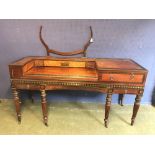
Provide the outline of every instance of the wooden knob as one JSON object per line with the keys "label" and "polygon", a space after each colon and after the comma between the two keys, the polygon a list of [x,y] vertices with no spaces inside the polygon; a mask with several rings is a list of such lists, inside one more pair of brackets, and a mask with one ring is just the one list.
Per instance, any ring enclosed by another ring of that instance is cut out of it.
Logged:
{"label": "wooden knob", "polygon": [[133,73],[130,75],[130,80],[133,80],[135,76]]}
{"label": "wooden knob", "polygon": [[69,62],[61,62],[61,66],[64,67],[68,67],[69,66]]}
{"label": "wooden knob", "polygon": [[114,81],[114,80],[113,76],[110,76],[110,81]]}

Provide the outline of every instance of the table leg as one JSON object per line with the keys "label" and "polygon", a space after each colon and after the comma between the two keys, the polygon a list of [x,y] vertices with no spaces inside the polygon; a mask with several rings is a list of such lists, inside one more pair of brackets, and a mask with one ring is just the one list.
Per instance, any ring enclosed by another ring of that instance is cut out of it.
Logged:
{"label": "table leg", "polygon": [[34,103],[34,99],[33,92],[30,90],[28,93],[30,99],[32,103]]}
{"label": "table leg", "polygon": [[125,94],[119,94],[118,105],[119,103],[122,107],[123,105],[123,103]]}
{"label": "table leg", "polygon": [[138,111],[139,110],[141,98],[143,94],[143,91],[141,90],[140,89],[139,94],[136,95],[135,101],[133,109],[133,112],[131,120],[131,125],[133,125]]}
{"label": "table leg", "polygon": [[48,122],[47,109],[46,94],[46,91],[43,89],[40,90],[41,94],[41,101],[43,116],[44,123],[47,127],[48,125],[48,123],[46,122]]}
{"label": "table leg", "polygon": [[109,90],[107,94],[105,108],[105,119],[104,120],[106,129],[108,126],[108,120],[111,103],[112,95],[112,90]]}
{"label": "table leg", "polygon": [[13,85],[12,87],[12,91],[14,99],[14,102],[16,110],[18,122],[20,125],[21,121],[21,110],[20,112],[21,107],[19,106],[21,106],[21,102],[19,97],[19,93],[15,87]]}

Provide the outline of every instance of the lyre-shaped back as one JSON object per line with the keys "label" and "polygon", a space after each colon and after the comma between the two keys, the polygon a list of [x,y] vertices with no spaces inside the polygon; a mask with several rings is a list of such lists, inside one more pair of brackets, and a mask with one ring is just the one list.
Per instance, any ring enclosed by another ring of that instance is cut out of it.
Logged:
{"label": "lyre-shaped back", "polygon": [[76,51],[64,52],[57,51],[53,49],[50,49],[48,45],[47,45],[43,39],[42,34],[42,26],[40,26],[40,31],[39,35],[41,43],[43,44],[46,50],[47,54],[48,57],[50,53],[52,53],[58,55],[65,56],[69,56],[81,54],[85,57],[86,57],[86,53],[87,49],[92,42],[93,44],[93,33],[91,25],[90,28],[90,35],[89,39],[84,46],[83,49],[77,50]]}

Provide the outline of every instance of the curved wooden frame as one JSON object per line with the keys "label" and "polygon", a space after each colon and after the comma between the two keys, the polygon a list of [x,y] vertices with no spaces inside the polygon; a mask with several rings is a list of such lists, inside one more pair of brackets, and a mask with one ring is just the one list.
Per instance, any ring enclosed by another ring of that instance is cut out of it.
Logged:
{"label": "curved wooden frame", "polygon": [[42,36],[42,28],[44,27],[40,26],[40,28],[39,37],[41,42],[45,48],[47,53],[47,55],[48,57],[50,53],[56,54],[57,55],[66,56],[70,56],[74,55],[83,54],[84,57],[86,57],[86,53],[87,49],[90,45],[92,42],[93,44],[93,33],[91,25],[90,28],[90,35],[89,39],[85,45],[84,45],[83,49],[69,52],[62,52],[54,50],[55,49],[50,49],[49,47],[45,42]]}

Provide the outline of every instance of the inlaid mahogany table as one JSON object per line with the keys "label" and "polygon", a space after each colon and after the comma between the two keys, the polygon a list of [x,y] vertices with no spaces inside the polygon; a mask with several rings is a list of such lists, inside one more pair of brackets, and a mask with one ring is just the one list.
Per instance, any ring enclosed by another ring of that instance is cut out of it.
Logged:
{"label": "inlaid mahogany table", "polygon": [[136,96],[133,108],[133,112],[131,120],[131,125],[133,125],[136,116],[140,105],[140,101],[144,91],[144,88],[147,75],[147,70],[132,60],[130,59],[91,58],[82,57],[78,58],[55,58],[49,55],[49,53],[60,54],[58,55],[69,56],[79,54],[83,54],[83,56],[86,56],[86,51],[91,42],[93,41],[92,36],[92,31],[88,42],[87,42],[82,50],[75,51],[69,52],[61,52],[54,50],[50,49],[43,39],[41,35],[42,26],[40,29],[40,39],[45,47],[47,52],[47,56],[29,56],[16,61],[10,64],[9,67],[11,82],[11,84],[18,121],[21,122],[21,103],[18,90],[39,90],[41,94],[41,103],[42,107],[44,124],[47,125],[48,121],[47,107],[46,98],[46,90],[58,90],[62,89],[67,90],[77,90],[96,91],[101,92],[107,94],[105,108],[105,119],[104,117],[105,127],[109,126],[108,125],[108,120],[111,103],[112,94],[120,94],[120,100],[122,100],[124,94],[132,94]]}

